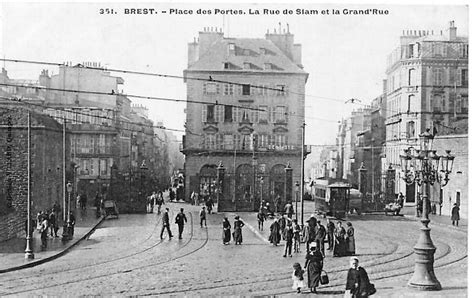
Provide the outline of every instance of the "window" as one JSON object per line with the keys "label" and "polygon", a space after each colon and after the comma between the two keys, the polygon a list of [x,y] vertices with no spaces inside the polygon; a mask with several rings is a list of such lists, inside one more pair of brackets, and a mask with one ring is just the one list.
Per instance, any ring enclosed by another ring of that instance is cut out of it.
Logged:
{"label": "window", "polygon": [[233,43],[229,43],[228,46],[229,51],[235,51],[235,44]]}
{"label": "window", "polygon": [[214,110],[215,106],[213,105],[207,105],[207,121],[205,122],[214,122]]}
{"label": "window", "polygon": [[435,68],[434,70],[433,68],[433,85],[437,86],[441,86],[443,83],[443,76],[444,72],[443,69],[439,68]]}
{"label": "window", "polygon": [[100,165],[99,163],[100,171],[100,175],[107,175],[107,168],[108,170],[107,164],[107,160],[105,159],[100,159]]}
{"label": "window", "polygon": [[414,46],[415,46],[414,44],[410,44],[408,47],[408,53],[407,58],[413,58],[414,56]]}
{"label": "window", "polygon": [[249,110],[250,122],[253,123],[257,123],[258,121],[258,111],[257,111],[253,109],[254,110]]}
{"label": "window", "polygon": [[234,148],[233,139],[233,135],[231,134],[224,134],[224,149],[229,150],[235,149]]}
{"label": "window", "polygon": [[203,94],[211,95],[214,94],[219,94],[219,84],[215,83],[211,83],[207,82],[208,83],[204,83],[203,88]]}
{"label": "window", "polygon": [[432,106],[433,110],[431,111],[436,112],[442,112],[442,97],[439,95],[434,95],[432,102]]}
{"label": "window", "polygon": [[461,86],[468,86],[468,69],[462,69],[461,72]]}
{"label": "window", "polygon": [[250,122],[249,117],[249,110],[245,109],[241,109],[241,122]]}
{"label": "window", "polygon": [[279,89],[276,94],[278,96],[285,96],[285,85],[276,85],[276,88]]}
{"label": "window", "polygon": [[222,105],[219,105],[215,106],[215,122],[220,123],[222,123],[224,120],[224,106]]}
{"label": "window", "polygon": [[243,84],[242,87],[242,95],[250,95],[250,84]]}
{"label": "window", "polygon": [[261,95],[266,96],[268,93],[268,86],[264,85],[257,85],[259,86],[258,88],[254,87],[255,90],[256,88],[256,92],[254,92],[258,95]]}
{"label": "window", "polygon": [[258,147],[263,148],[267,148],[268,146],[268,135],[264,135],[260,134],[259,136],[258,134]]}
{"label": "window", "polygon": [[468,56],[468,44],[463,44],[462,47],[462,57],[467,58]]}
{"label": "window", "polygon": [[216,148],[220,150],[223,150],[225,147],[224,140],[224,136],[221,134],[217,134],[216,137]]}
{"label": "window", "polygon": [[277,106],[275,110],[275,123],[287,123],[287,107],[283,106]]}
{"label": "window", "polygon": [[412,104],[414,99],[414,95],[410,95],[408,96],[407,109],[407,113],[410,113],[411,111],[411,104]]}
{"label": "window", "polygon": [[224,95],[233,95],[234,91],[234,85],[232,84],[225,84],[224,87]]}
{"label": "window", "polygon": [[414,121],[409,121],[407,124],[407,138],[414,138],[415,136],[415,125]]}
{"label": "window", "polygon": [[243,136],[242,146],[242,150],[250,150],[251,148],[251,139],[250,135],[243,135],[242,138]]}
{"label": "window", "polygon": [[225,107],[224,105],[224,122],[232,122],[233,118],[232,111],[233,111],[233,107],[231,106],[226,105]]}
{"label": "window", "polygon": [[461,113],[466,113],[467,115],[468,111],[468,96],[466,95],[461,95]]}
{"label": "window", "polygon": [[268,123],[268,106],[264,105],[262,105],[258,107],[260,111],[259,112],[258,117],[259,123]]}
{"label": "window", "polygon": [[236,107],[232,107],[232,118],[234,122],[238,122],[239,121],[240,109],[241,108]]}
{"label": "window", "polygon": [[433,46],[433,50],[434,56],[446,56],[446,45],[442,43],[435,43]]}
{"label": "window", "polygon": [[240,147],[240,135],[238,134],[234,134],[233,137],[233,146],[234,150],[238,150],[242,149]]}
{"label": "window", "polygon": [[225,62],[224,65],[224,69],[230,69],[230,63],[229,62]]}
{"label": "window", "polygon": [[209,135],[205,135],[205,140],[204,145],[205,149],[216,149],[216,135],[214,134],[207,134]]}
{"label": "window", "polygon": [[264,63],[264,69],[267,70],[271,70],[272,68],[272,64],[270,63]]}
{"label": "window", "polygon": [[414,78],[415,74],[415,69],[409,69],[408,74],[408,86],[412,86],[414,84],[415,76]]}
{"label": "window", "polygon": [[251,64],[246,62],[244,64],[244,69],[251,69]]}

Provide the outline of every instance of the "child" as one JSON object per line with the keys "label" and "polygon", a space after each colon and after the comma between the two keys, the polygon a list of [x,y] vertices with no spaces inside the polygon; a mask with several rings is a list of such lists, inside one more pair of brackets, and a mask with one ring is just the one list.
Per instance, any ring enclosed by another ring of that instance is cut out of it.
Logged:
{"label": "child", "polygon": [[305,287],[304,278],[304,271],[299,263],[295,263],[293,266],[294,271],[292,276],[293,284],[293,289],[297,290],[297,293],[301,293],[301,288]]}

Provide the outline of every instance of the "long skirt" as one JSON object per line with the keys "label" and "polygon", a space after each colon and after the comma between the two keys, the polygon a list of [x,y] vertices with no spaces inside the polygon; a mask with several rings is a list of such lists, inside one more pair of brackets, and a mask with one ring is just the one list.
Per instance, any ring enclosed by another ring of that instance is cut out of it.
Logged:
{"label": "long skirt", "polygon": [[307,270],[308,274],[308,287],[311,288],[315,288],[318,286],[320,281],[322,267],[321,269],[320,265],[316,262],[309,262]]}
{"label": "long skirt", "polygon": [[242,242],[242,232],[241,228],[235,228],[234,233],[234,240],[236,244],[241,244]]}
{"label": "long skirt", "polygon": [[349,236],[346,241],[347,241],[347,255],[355,255],[355,240],[354,236]]}
{"label": "long skirt", "polygon": [[340,237],[336,237],[334,245],[333,255],[337,257],[341,257],[346,255],[346,242],[344,238]]}
{"label": "long skirt", "polygon": [[223,236],[222,234],[223,239],[223,243],[227,243],[230,242],[231,238],[231,234],[230,229],[226,229],[224,230],[223,231]]}
{"label": "long skirt", "polygon": [[270,234],[269,238],[269,242],[273,244],[274,245],[278,245],[281,239],[280,233],[278,231],[274,231]]}

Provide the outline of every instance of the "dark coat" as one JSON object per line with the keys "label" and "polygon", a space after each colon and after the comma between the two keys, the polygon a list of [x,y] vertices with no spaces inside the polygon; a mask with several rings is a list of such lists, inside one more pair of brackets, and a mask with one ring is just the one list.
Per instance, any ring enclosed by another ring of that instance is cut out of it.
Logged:
{"label": "dark coat", "polygon": [[451,220],[458,220],[460,219],[459,210],[460,208],[458,206],[454,206],[452,209],[451,216]]}
{"label": "dark coat", "polygon": [[162,220],[163,224],[163,226],[169,226],[169,216],[168,212],[164,212]]}
{"label": "dark coat", "polygon": [[[346,290],[350,290],[352,295],[357,298],[368,297],[368,294],[370,283],[367,273],[364,268],[359,266],[357,269],[350,268],[347,275]],[[356,286],[357,283],[357,288]]]}
{"label": "dark coat", "polygon": [[183,213],[178,213],[175,219],[175,223],[179,225],[184,225],[185,222],[187,222],[187,219],[185,214]]}
{"label": "dark coat", "polygon": [[315,251],[310,251],[306,256],[305,268],[307,268],[308,276],[308,287],[311,288],[315,288],[319,285],[321,274],[321,272],[323,268],[323,257],[320,251],[318,250],[313,250]]}

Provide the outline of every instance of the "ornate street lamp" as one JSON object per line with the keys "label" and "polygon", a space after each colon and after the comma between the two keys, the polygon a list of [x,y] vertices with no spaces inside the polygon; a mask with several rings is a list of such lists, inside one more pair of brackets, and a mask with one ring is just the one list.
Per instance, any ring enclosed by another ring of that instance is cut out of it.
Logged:
{"label": "ornate street lamp", "polygon": [[[441,290],[441,285],[435,275],[433,266],[434,262],[434,255],[436,248],[431,239],[430,234],[428,208],[429,203],[427,194],[429,185],[433,185],[436,181],[442,186],[446,186],[449,180],[449,175],[452,170],[454,156],[450,154],[450,150],[446,150],[446,155],[440,156],[436,155],[436,150],[432,150],[432,145],[434,137],[428,130],[420,135],[420,149],[418,150],[411,147],[404,149],[402,154],[400,154],[400,158],[403,175],[403,180],[409,185],[415,182],[422,188],[423,212],[421,221],[422,225],[420,237],[414,248],[417,257],[416,261],[414,274],[408,283],[409,286],[423,290]],[[441,161],[441,169],[439,167]]]}
{"label": "ornate street lamp", "polygon": [[217,196],[217,209],[219,212],[219,207],[220,195],[223,194],[223,184],[225,169],[223,166],[223,165],[222,161],[219,161],[217,168],[217,192],[216,190]]}

